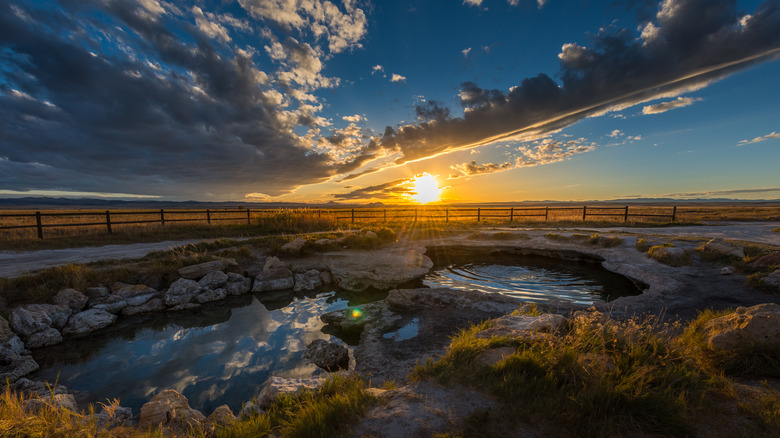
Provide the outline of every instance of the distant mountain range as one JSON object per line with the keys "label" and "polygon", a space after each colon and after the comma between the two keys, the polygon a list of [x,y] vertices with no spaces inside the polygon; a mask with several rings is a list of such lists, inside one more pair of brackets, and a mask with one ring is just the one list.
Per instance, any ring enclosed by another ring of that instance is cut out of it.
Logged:
{"label": "distant mountain range", "polygon": [[[362,204],[356,203],[341,203],[333,201],[325,203],[260,202],[249,202],[227,201],[218,202],[188,201],[125,200],[117,200],[93,198],[16,197],[18,198],[0,198],[0,208],[13,209],[46,208],[50,209],[65,208],[128,208],[151,209],[176,208],[239,208],[237,207],[264,209],[273,208],[379,208],[396,206],[396,204],[386,204],[379,202]],[[468,202],[452,203],[448,206],[489,206],[493,207],[531,205],[558,205],[562,204],[575,205],[616,204],[685,204],[689,203],[702,204],[710,203],[715,204],[731,203],[750,204],[780,204],[780,199],[756,200],[745,200],[724,198],[710,199],[632,198],[630,199],[570,201],[545,200],[541,201],[491,202],[484,203]]]}

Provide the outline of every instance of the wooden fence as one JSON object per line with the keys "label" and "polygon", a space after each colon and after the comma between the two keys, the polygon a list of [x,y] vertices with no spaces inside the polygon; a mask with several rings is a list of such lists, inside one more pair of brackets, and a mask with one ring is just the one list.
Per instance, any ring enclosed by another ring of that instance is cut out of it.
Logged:
{"label": "wooden fence", "polygon": [[[369,221],[374,222],[417,221],[422,220],[447,222],[461,220],[495,220],[511,222],[517,220],[534,220],[545,221],[562,218],[586,220],[590,217],[609,217],[628,222],[630,218],[650,218],[668,220],[673,222],[677,220],[677,207],[634,207],[632,212],[629,206],[616,207],[594,206],[573,207],[569,206],[545,207],[483,207],[467,208],[432,207],[375,209],[365,208],[341,209],[299,209],[295,210],[261,209],[154,210],[132,211],[119,210],[115,211],[64,212],[0,213],[0,230],[23,229],[36,229],[39,240],[44,238],[44,229],[70,227],[104,227],[108,233],[112,233],[115,226],[159,223],[162,227],[170,223],[203,222],[239,221],[251,225],[253,217],[283,213],[343,221],[352,224]],[[88,218],[83,222],[45,221],[46,218]],[[11,225],[2,225],[6,218],[26,223]]]}

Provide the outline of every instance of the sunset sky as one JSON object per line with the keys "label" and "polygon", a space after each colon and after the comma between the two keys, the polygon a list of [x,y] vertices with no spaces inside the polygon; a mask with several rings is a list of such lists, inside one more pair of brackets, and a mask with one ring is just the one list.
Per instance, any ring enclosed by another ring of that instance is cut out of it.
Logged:
{"label": "sunset sky", "polygon": [[205,0],[189,2],[150,0],[0,1],[0,196],[64,196],[216,201],[409,202],[415,176],[428,173],[439,185],[443,202],[483,202],[541,200],[604,200],[642,197],[780,199],[780,1],[708,0],[481,0],[447,1]]}

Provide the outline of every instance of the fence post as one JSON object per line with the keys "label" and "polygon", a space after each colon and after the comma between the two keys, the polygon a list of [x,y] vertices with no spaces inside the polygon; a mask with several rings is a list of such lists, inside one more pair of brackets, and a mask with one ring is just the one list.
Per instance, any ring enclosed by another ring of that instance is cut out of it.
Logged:
{"label": "fence post", "polygon": [[587,206],[583,206],[583,213],[582,220],[585,221],[586,219],[586,214],[587,214],[586,212]]}
{"label": "fence post", "polygon": [[321,219],[321,209],[318,209],[318,211],[317,209],[318,219]]}
{"label": "fence post", "polygon": [[418,210],[416,207],[414,210],[414,222],[416,223],[418,219]]}
{"label": "fence post", "polygon": [[676,204],[675,206],[673,206],[672,218],[672,222],[675,222],[676,220],[677,208]]}
{"label": "fence post", "polygon": [[548,221],[549,206],[546,206],[545,209],[545,221]]}
{"label": "fence post", "polygon": [[354,209],[355,208],[351,209],[351,223],[354,224],[355,222],[355,213]]}
{"label": "fence post", "polygon": [[164,209],[161,209],[160,212],[160,216],[161,226],[165,226],[165,222]]}
{"label": "fence post", "polygon": [[383,209],[383,222],[387,223],[387,209]]}
{"label": "fence post", "polygon": [[211,222],[210,211],[208,208],[206,211],[207,220],[207,224],[210,224]]}
{"label": "fence post", "polygon": [[40,211],[36,211],[36,218],[38,237],[39,239],[43,239],[43,231],[41,213]]}
{"label": "fence post", "polygon": [[481,208],[478,208],[477,211],[477,222],[480,222],[481,220]]}
{"label": "fence post", "polygon": [[251,209],[249,208],[247,208],[247,225],[251,225],[251,217],[250,219]]}
{"label": "fence post", "polygon": [[449,222],[449,210],[447,207],[445,210],[445,222]]}
{"label": "fence post", "polygon": [[510,209],[510,217],[509,221],[512,222],[513,220],[513,210],[514,210],[512,206]]}
{"label": "fence post", "polygon": [[629,206],[625,206],[624,221],[624,223],[627,222],[628,218],[628,214]]}
{"label": "fence post", "polygon": [[106,219],[107,230],[109,234],[112,234],[112,228],[110,215],[110,211],[107,210],[105,213]]}

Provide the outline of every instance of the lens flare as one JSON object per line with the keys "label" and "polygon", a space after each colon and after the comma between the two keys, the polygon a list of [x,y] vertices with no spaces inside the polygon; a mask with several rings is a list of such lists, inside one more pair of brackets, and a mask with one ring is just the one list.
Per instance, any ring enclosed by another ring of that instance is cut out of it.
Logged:
{"label": "lens flare", "polygon": [[426,172],[415,177],[413,184],[411,199],[413,199],[421,204],[426,204],[430,202],[439,201],[442,190],[439,186],[438,183],[434,177]]}
{"label": "lens flare", "polygon": [[351,316],[356,319],[361,317],[363,313],[360,309],[354,308],[356,309],[352,309]]}

